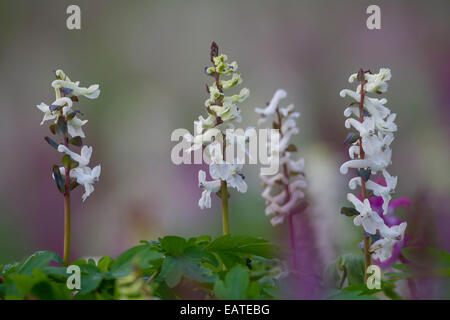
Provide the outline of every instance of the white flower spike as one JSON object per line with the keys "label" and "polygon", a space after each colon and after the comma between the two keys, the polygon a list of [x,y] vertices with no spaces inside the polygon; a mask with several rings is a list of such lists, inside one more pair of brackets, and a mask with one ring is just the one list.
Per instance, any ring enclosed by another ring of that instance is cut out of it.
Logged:
{"label": "white flower spike", "polygon": [[[213,66],[205,69],[206,73],[214,78],[214,82],[207,89],[209,96],[205,103],[208,113],[206,118],[200,117],[194,123],[194,134],[185,134],[184,139],[192,145],[185,151],[191,152],[205,147],[205,154],[209,162],[209,171],[212,181],[206,181],[206,173],[200,169],[198,174],[199,186],[203,191],[198,204],[201,209],[211,208],[211,193],[216,193],[222,190],[222,181],[227,188],[234,188],[239,192],[243,193],[247,191],[247,186],[241,173],[243,166],[239,164],[239,159],[225,159],[222,149],[235,146],[246,153],[246,139],[239,139],[233,134],[227,133],[226,129],[233,128],[242,120],[241,114],[238,104],[243,102],[249,95],[249,89],[243,88],[238,94],[227,96],[224,90],[234,87],[242,82],[241,76],[237,72],[238,67],[236,62],[229,63],[227,55],[219,54],[217,45],[213,42],[211,49],[211,58]],[[222,79],[227,76],[232,76],[228,79]]]}
{"label": "white flower spike", "polygon": [[291,137],[299,132],[296,121],[300,114],[294,111],[294,107],[292,104],[286,107],[279,106],[281,100],[287,97],[286,91],[282,89],[278,89],[275,93],[270,102],[266,108],[255,108],[255,112],[262,116],[258,123],[274,122],[279,130],[278,138],[280,138],[278,144],[271,140],[269,135],[267,150],[272,153],[271,155],[274,159],[278,159],[281,166],[280,172],[271,176],[261,175],[264,186],[262,196],[266,201],[266,207],[265,214],[272,217],[270,221],[273,226],[282,224],[285,220],[301,202],[304,197],[303,189],[306,188],[306,182],[303,175],[304,159],[300,158],[296,160],[292,159],[297,149],[291,142]]}
{"label": "white flower spike", "polygon": [[[78,116],[79,111],[73,111],[74,101],[78,101],[78,96],[84,96],[90,99],[96,99],[100,93],[99,85],[95,84],[85,88],[79,86],[79,82],[74,82],[61,70],[57,70],[55,73],[57,80],[52,82],[52,86],[55,90],[55,100],[50,106],[44,103],[35,106],[44,113],[44,116],[41,125],[49,120],[55,121],[50,128],[53,133],[63,134],[64,138],[64,143],[58,145],[51,139],[46,136],[46,140],[60,152],[69,155],[72,160],[78,163],[77,167],[70,169],[69,178],[84,186],[85,192],[82,197],[83,201],[92,193],[94,189],[93,184],[98,181],[101,171],[100,164],[92,169],[88,166],[92,153],[92,148],[85,145],[81,148],[80,155],[69,148],[70,143],[81,146],[82,142],[81,138],[85,138],[85,134],[82,128],[88,121],[82,119]],[[66,171],[64,167],[60,167],[60,175],[66,179]],[[53,173],[53,179],[55,174]]]}
{"label": "white flower spike", "polygon": [[[364,190],[371,190],[374,195],[383,198],[383,214],[387,214],[391,198],[397,184],[397,177],[391,176],[386,168],[391,164],[392,151],[390,146],[394,138],[394,132],[398,130],[395,122],[396,114],[392,113],[385,105],[388,101],[384,98],[380,99],[366,96],[369,92],[380,94],[386,92],[388,87],[388,82],[391,78],[391,71],[387,68],[381,68],[377,74],[361,71],[351,75],[349,79],[350,84],[357,80],[359,84],[355,91],[345,89],[340,92],[341,97],[351,97],[360,107],[351,106],[344,110],[344,115],[349,118],[345,120],[345,127],[355,129],[358,133],[358,137],[349,147],[350,160],[341,165],[340,172],[346,174],[349,168],[368,171],[372,174],[382,172],[386,185],[381,185],[369,179],[370,175],[363,178],[365,174],[360,174],[349,181],[349,188],[353,190],[359,185]],[[378,234],[381,238],[371,245],[368,251],[372,252],[373,258],[383,261],[389,259],[392,253],[392,249],[396,242],[403,239],[406,226],[406,222],[389,228],[380,216],[372,209],[369,201],[363,193],[363,202],[351,193],[346,196],[359,214],[353,219],[356,226],[362,225],[365,232],[372,235]]]}

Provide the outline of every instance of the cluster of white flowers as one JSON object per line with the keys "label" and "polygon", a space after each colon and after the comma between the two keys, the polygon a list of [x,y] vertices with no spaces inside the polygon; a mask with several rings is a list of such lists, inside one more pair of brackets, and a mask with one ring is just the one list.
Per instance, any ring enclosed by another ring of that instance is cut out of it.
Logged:
{"label": "cluster of white flowers", "polygon": [[278,129],[277,136],[268,135],[268,149],[270,161],[278,161],[281,167],[281,171],[272,176],[260,175],[264,185],[264,189],[262,196],[266,201],[266,207],[265,211],[266,215],[271,216],[271,224],[274,226],[283,223],[284,220],[300,202],[305,197],[302,189],[306,188],[306,183],[303,172],[304,164],[304,159],[293,160],[292,155],[298,150],[290,141],[291,137],[299,132],[296,121],[300,116],[300,112],[295,112],[293,104],[283,108],[278,107],[280,100],[287,97],[287,93],[280,89],[275,94],[266,108],[255,108],[255,110],[261,117],[258,123],[261,125],[268,122],[273,123],[274,129]]}
{"label": "cluster of white flowers", "polygon": [[[73,110],[73,102],[78,101],[78,97],[84,96],[90,99],[96,99],[100,93],[99,85],[95,84],[85,88],[79,86],[79,82],[72,82],[69,78],[62,70],[57,70],[55,73],[57,79],[51,84],[54,89],[56,97],[54,102],[49,106],[44,103],[35,106],[44,113],[44,117],[41,123],[42,126],[47,120],[54,120],[54,124],[50,127],[53,133],[59,130],[54,128],[58,126],[62,121],[65,125],[61,126],[67,130],[62,132],[66,143],[57,145],[57,150],[62,153],[69,155],[71,159],[78,164],[75,168],[70,169],[70,178],[75,180],[78,184],[84,186],[85,192],[82,196],[83,202],[94,190],[93,184],[98,181],[102,167],[98,165],[92,169],[88,166],[92,153],[92,147],[82,146],[80,154],[78,154],[69,149],[69,141],[76,141],[77,142],[72,144],[81,145],[81,138],[85,138],[85,134],[81,128],[89,121],[78,118],[79,111]],[[65,176],[67,170],[63,167],[60,167],[61,176]],[[73,139],[69,140],[69,135]]]}
{"label": "cluster of white flowers", "polygon": [[[353,83],[357,79],[360,83],[355,91],[345,89],[340,92],[341,97],[350,96],[355,102],[344,111],[346,118],[345,124],[346,128],[352,127],[359,133],[353,135],[352,143],[349,149],[350,160],[343,164],[340,168],[341,174],[346,174],[349,168],[355,168],[360,170],[358,176],[353,178],[349,182],[349,188],[353,190],[359,185],[365,184],[365,188],[372,191],[374,195],[382,197],[383,201],[383,214],[387,214],[389,202],[397,184],[397,178],[390,175],[386,169],[391,163],[392,152],[390,145],[394,139],[393,133],[397,130],[397,126],[394,122],[396,114],[391,112],[385,105],[388,100],[374,98],[366,96],[367,93],[376,93],[380,94],[386,92],[391,75],[390,69],[382,68],[377,74],[361,71],[350,76],[349,82]],[[349,193],[346,198],[352,203],[359,214],[354,219],[354,224],[363,226],[365,232],[372,235],[377,234],[381,237],[370,246],[373,258],[384,261],[390,258],[394,244],[403,239],[406,226],[406,221],[396,226],[388,227],[382,218],[372,209],[368,199],[360,200],[354,195]],[[382,172],[387,186],[380,185],[368,179],[370,175]],[[354,105],[361,105],[363,99],[362,110],[363,114],[361,116],[359,106]],[[363,155],[360,151],[360,141],[362,145]],[[357,119],[351,117],[356,115]]]}
{"label": "cluster of white flowers", "polygon": [[[249,91],[246,87],[237,94],[229,96],[224,95],[223,90],[232,88],[242,82],[240,75],[236,72],[238,67],[236,61],[229,63],[227,61],[227,56],[223,54],[219,55],[217,46],[213,42],[211,54],[211,60],[214,65],[205,69],[206,73],[215,79],[214,83],[207,88],[210,97],[205,101],[205,105],[208,112],[207,118],[199,117],[198,121],[194,121],[194,135],[186,134],[185,139],[193,145],[186,151],[193,151],[201,149],[205,146],[205,155],[209,163],[209,171],[212,181],[206,181],[206,173],[200,169],[198,174],[199,186],[203,191],[200,199],[198,203],[200,208],[202,209],[211,207],[211,193],[219,192],[221,188],[221,181],[226,181],[228,187],[232,187],[242,193],[247,192],[247,185],[241,172],[243,166],[237,158],[231,159],[225,159],[227,145],[245,144],[246,140],[236,139],[235,135],[225,132],[229,129],[234,129],[236,123],[241,122],[241,115],[237,104],[243,102],[249,95]],[[240,147],[245,149],[245,145],[237,145]],[[228,79],[222,79],[219,77],[228,77]]]}

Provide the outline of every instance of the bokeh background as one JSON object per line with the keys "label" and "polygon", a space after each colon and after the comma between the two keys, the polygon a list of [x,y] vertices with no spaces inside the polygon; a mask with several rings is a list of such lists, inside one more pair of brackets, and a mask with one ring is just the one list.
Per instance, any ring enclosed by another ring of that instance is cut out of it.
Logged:
{"label": "bokeh background", "polygon": [[[323,266],[345,252],[359,253],[360,229],[353,226],[351,220],[339,214],[340,207],[345,204],[348,176],[339,175],[339,167],[347,158],[343,110],[349,101],[338,97],[341,88],[351,88],[347,81],[349,75],[361,67],[375,71],[382,67],[390,67],[393,75],[386,97],[392,110],[398,114],[398,130],[393,146],[393,163],[389,170],[400,178],[395,195],[410,197],[412,206],[397,213],[408,222],[407,234],[411,244],[450,249],[450,169],[450,44],[449,1],[119,1],[42,1],[8,0],[0,3],[0,264],[20,259],[36,250],[62,251],[63,225],[63,201],[50,175],[52,165],[60,160],[60,155],[46,144],[43,137],[48,134],[48,126],[39,126],[43,114],[34,106],[42,102],[49,104],[55,99],[51,84],[54,69],[61,68],[73,79],[87,85],[99,82],[102,96],[96,100],[81,99],[80,108],[88,120],[85,143],[95,147],[91,164],[102,164],[102,176],[93,193],[84,204],[81,200],[82,190],[77,190],[72,198],[72,258],[106,255],[113,256],[142,239],[153,239],[166,234],[192,235],[209,234],[216,236],[221,232],[220,202],[215,200],[211,209],[202,211],[196,205],[202,191],[197,186],[198,165],[172,165],[170,134],[176,128],[193,129],[193,121],[204,114],[205,84],[211,80],[202,72],[207,64],[211,40],[218,42],[221,51],[239,63],[245,86],[250,89],[251,96],[243,105],[243,126],[256,126],[257,118],[253,108],[263,106],[280,86],[288,91],[288,103],[294,103],[302,115],[299,121],[301,133],[293,138],[306,162],[310,208],[307,214],[297,219],[299,243],[319,275]],[[231,233],[266,237],[283,245],[287,226],[272,227],[265,215],[257,166],[247,166],[245,172],[249,190],[245,195],[232,193],[231,204]],[[382,30],[372,31],[366,28],[366,7],[371,4],[381,5]],[[67,30],[65,10],[70,3],[81,6],[82,30]],[[443,297],[442,285],[433,283],[423,297]]]}

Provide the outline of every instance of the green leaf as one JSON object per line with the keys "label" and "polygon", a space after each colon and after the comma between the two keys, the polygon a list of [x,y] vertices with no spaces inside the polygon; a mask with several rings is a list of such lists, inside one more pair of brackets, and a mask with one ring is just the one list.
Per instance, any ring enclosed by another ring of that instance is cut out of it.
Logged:
{"label": "green leaf", "polygon": [[132,261],[140,270],[145,269],[152,268],[157,261],[164,258],[164,255],[148,246],[148,247],[143,250],[142,250],[136,254]]}
{"label": "green leaf", "polygon": [[46,274],[53,277],[61,279],[66,279],[68,276],[67,271],[66,273],[67,268],[65,267],[58,267],[52,266],[48,266],[41,269]]}
{"label": "green leaf", "polygon": [[176,287],[180,281],[183,276],[195,281],[203,283],[213,283],[218,277],[212,273],[212,270],[206,268],[201,265],[199,259],[194,259],[185,255],[181,255],[179,256],[168,256],[163,262],[160,275],[165,281],[170,288]]}
{"label": "green leaf", "polygon": [[33,279],[35,282],[35,284],[31,290],[31,294],[35,297],[42,300],[47,299],[58,300],[69,299],[71,294],[70,290],[66,287],[66,282],[56,282],[49,278],[43,271],[34,268],[33,273]]}
{"label": "green leaf", "polygon": [[79,186],[78,182],[76,181],[72,181],[70,184],[70,189],[71,191],[75,189],[75,188]]}
{"label": "green leaf", "polygon": [[102,281],[104,277],[104,276],[97,267],[90,264],[82,264],[84,265],[80,265],[81,275],[81,289],[79,290],[79,294],[86,294],[91,292],[97,289]]}
{"label": "green leaf", "polygon": [[71,138],[69,141],[70,144],[81,147],[82,145],[82,138],[80,136],[76,136],[76,137]]}
{"label": "green leaf", "polygon": [[29,295],[30,292],[34,284],[33,279],[30,275],[20,274],[15,274],[11,276],[11,280],[14,282],[16,287],[19,292],[25,296]]}
{"label": "green leaf", "polygon": [[408,264],[392,264],[391,267],[397,270],[399,270],[405,273],[409,273],[410,274],[414,272],[414,269],[412,265]]}
{"label": "green leaf", "polygon": [[450,254],[443,250],[439,250],[429,247],[425,248],[417,247],[419,248],[412,247],[402,248],[402,255],[412,263],[408,264],[397,264],[393,265],[394,268],[408,274],[410,278],[419,277],[450,277]]}
{"label": "green leaf", "polygon": [[73,119],[77,114],[78,113],[82,114],[81,113],[79,110],[74,110],[76,111],[73,111],[67,115],[66,120],[68,121]]}
{"label": "green leaf", "polygon": [[79,163],[71,159],[70,162],[70,169],[73,169],[78,167],[79,165]]}
{"label": "green leaf", "polygon": [[258,282],[254,281],[250,283],[249,287],[248,285],[247,295],[247,299],[254,300],[260,300],[261,298],[261,288]]}
{"label": "green leaf", "polygon": [[249,255],[254,255],[263,257],[271,259],[275,257],[275,246],[271,244],[265,240],[248,236],[237,236],[226,235],[218,237],[214,240],[208,245],[204,248],[207,251],[219,253],[231,253]]}
{"label": "green leaf", "polygon": [[67,122],[62,118],[64,117],[59,117],[57,122],[56,125],[56,131],[58,134],[63,136],[67,134]]}
{"label": "green leaf", "polygon": [[183,270],[183,266],[179,264],[179,262],[176,258],[169,256],[164,260],[164,261],[162,265],[161,276],[165,281],[170,289],[176,286],[180,281],[184,273]]}
{"label": "green leaf", "polygon": [[111,265],[111,276],[116,277],[123,277],[129,274],[133,271],[132,264],[133,258],[141,251],[146,249],[148,245],[140,245],[131,248],[122,253]]}
{"label": "green leaf", "polygon": [[62,265],[62,261],[58,254],[50,251],[38,251],[33,254],[27,258],[25,260],[17,269],[17,273],[28,275],[32,275],[34,269],[41,269],[49,265],[49,263],[53,261],[58,263]]}
{"label": "green leaf", "polygon": [[341,256],[338,262],[338,269],[342,270],[346,269],[348,282],[350,286],[364,283],[364,260],[363,256],[350,253],[349,254],[345,254]]}
{"label": "green leaf", "polygon": [[66,154],[62,158],[62,162],[63,166],[67,171],[70,168],[71,160],[70,156]]}
{"label": "green leaf", "polygon": [[55,165],[53,167],[53,173],[56,185],[57,185],[58,189],[61,193],[64,193],[65,191],[65,182],[61,175],[59,168],[59,166]]}
{"label": "green leaf", "polygon": [[360,137],[358,133],[352,132],[350,132],[347,136],[344,141],[344,145],[347,145],[355,143]]}
{"label": "green leaf", "polygon": [[107,273],[109,270],[109,266],[112,264],[113,260],[110,256],[105,256],[100,259],[98,263],[98,267],[101,273]]}
{"label": "green leaf", "polygon": [[218,299],[227,300],[241,300],[246,298],[246,295],[249,284],[249,275],[248,270],[243,267],[238,265],[234,267],[227,273],[225,277],[225,281],[219,280],[216,281],[214,287],[214,291]]}
{"label": "green leaf", "polygon": [[165,250],[168,255],[178,256],[178,255],[182,254],[187,247],[188,245],[187,241],[183,238],[176,236],[167,236],[159,239],[162,249]]}
{"label": "green leaf", "polygon": [[354,216],[360,215],[359,214],[359,213],[355,208],[351,207],[342,207],[340,211],[340,213],[344,215],[349,217]]}
{"label": "green leaf", "polygon": [[45,137],[44,139],[46,140],[48,144],[57,150],[59,145],[52,139],[49,137]]}
{"label": "green leaf", "polygon": [[362,169],[357,171],[357,175],[363,179],[363,180],[367,182],[369,179],[371,175],[371,169]]}
{"label": "green leaf", "polygon": [[374,296],[360,295],[360,292],[356,291],[341,291],[337,290],[337,292],[335,292],[327,297],[327,299],[336,300],[380,300]]}
{"label": "green leaf", "polygon": [[340,258],[334,260],[334,261],[327,265],[324,271],[324,278],[323,276],[325,287],[330,288],[339,288],[341,281],[341,276],[337,265]]}
{"label": "green leaf", "polygon": [[432,248],[426,248],[427,252],[431,255],[440,266],[446,267],[450,268],[450,253],[449,253],[442,249],[440,250]]}

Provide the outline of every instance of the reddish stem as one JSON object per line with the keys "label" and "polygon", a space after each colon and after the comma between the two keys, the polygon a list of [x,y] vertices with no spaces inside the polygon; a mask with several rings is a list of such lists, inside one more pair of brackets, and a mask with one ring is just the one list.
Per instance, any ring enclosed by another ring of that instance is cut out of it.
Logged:
{"label": "reddish stem", "polygon": [[[292,210],[288,213],[288,218],[290,237],[290,245],[292,253],[292,265],[294,270],[297,270],[297,251],[295,237],[295,229],[294,225],[293,216],[297,214],[302,212],[306,207],[306,202],[305,205],[300,211],[296,212]],[[282,126],[282,118],[278,106],[276,111],[278,122],[278,126],[280,134],[280,139],[284,138],[283,137],[283,133],[281,128]],[[291,198],[291,194],[289,188],[289,182],[287,183],[283,183],[286,194],[286,199],[285,203],[289,202]],[[283,174],[288,181],[290,176],[289,171],[286,163],[282,165]],[[284,151],[281,157],[284,157],[285,153]]]}
{"label": "reddish stem", "polygon": [[[363,112],[364,105],[365,93],[364,89],[364,85],[366,82],[364,72],[361,68],[358,73],[359,73],[359,78],[361,87],[360,92],[359,114],[360,122],[363,123],[364,119],[364,110]],[[365,281],[367,281],[368,274],[367,273],[367,269],[371,264],[371,255],[369,251],[370,243],[370,237],[365,235],[363,243],[364,243],[364,257],[365,269],[364,271]],[[363,201],[367,198],[366,185],[365,179],[361,178],[361,192]],[[359,140],[360,152],[360,159],[365,159],[365,154],[362,143],[362,139],[360,136]],[[365,168],[359,168],[362,170]]]}
{"label": "reddish stem", "polygon": [[[63,262],[64,266],[68,266],[70,262],[70,240],[71,228],[70,197],[70,172],[71,168],[69,163],[69,166],[65,168],[65,177],[64,200],[64,243],[63,258]],[[69,139],[66,132],[64,139],[64,145],[69,149]],[[64,121],[68,122],[67,120],[64,116]]]}

